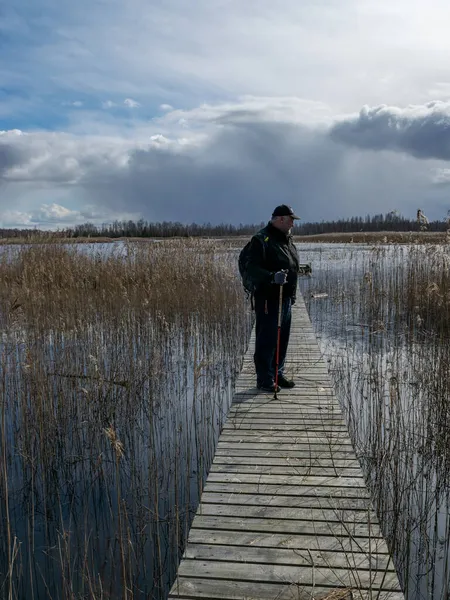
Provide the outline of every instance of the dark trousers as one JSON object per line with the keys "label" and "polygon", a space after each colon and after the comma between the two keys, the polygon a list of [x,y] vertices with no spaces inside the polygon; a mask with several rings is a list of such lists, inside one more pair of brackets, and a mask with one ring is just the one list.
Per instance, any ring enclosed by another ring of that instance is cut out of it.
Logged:
{"label": "dark trousers", "polygon": [[[257,385],[268,384],[272,383],[275,379],[276,365],[276,353],[278,329],[278,318],[279,298],[266,299],[256,295],[255,300],[256,323],[255,326],[255,348],[254,359],[257,377]],[[280,339],[279,368],[279,375],[284,374],[285,359],[289,341],[291,322],[291,297],[283,298],[282,309]]]}

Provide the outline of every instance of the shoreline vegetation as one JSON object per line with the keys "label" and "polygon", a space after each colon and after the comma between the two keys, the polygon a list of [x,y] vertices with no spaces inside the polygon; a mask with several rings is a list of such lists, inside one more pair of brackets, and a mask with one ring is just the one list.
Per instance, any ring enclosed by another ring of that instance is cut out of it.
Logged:
{"label": "shoreline vegetation", "polygon": [[[375,232],[343,232],[302,235],[294,235],[294,242],[299,243],[351,243],[374,244],[435,244],[450,243],[450,231],[377,231]],[[56,243],[73,244],[87,244],[125,242],[169,242],[173,240],[207,240],[237,242],[241,244],[250,238],[252,234],[225,236],[184,236],[150,237],[57,237],[53,234],[44,232],[22,237],[0,238],[0,246],[4,245]]]}

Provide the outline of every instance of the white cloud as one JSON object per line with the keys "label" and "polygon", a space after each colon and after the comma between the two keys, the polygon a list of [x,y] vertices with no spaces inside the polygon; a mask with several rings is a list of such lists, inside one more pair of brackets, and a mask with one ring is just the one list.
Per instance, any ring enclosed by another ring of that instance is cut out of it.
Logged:
{"label": "white cloud", "polygon": [[159,107],[161,111],[168,111],[173,110],[173,106],[169,104],[164,104],[166,103],[162,104]]}
{"label": "white cloud", "polygon": [[6,138],[8,136],[20,136],[24,135],[24,132],[20,130],[16,129],[13,129],[8,131],[4,130],[0,130],[0,135],[6,136],[4,137]]}
{"label": "white cloud", "polygon": [[87,205],[78,210],[72,210],[57,203],[47,204],[44,203],[37,207],[26,211],[16,210],[6,210],[0,213],[0,227],[29,228],[37,228],[47,230],[53,230],[59,228],[67,228],[88,222],[98,225],[115,220],[137,220],[140,215],[128,211],[124,211],[113,214],[99,210],[92,206]]}
{"label": "white cloud", "polygon": [[450,185],[450,168],[436,168],[432,170],[431,181],[438,185]]}
{"label": "white cloud", "polygon": [[0,222],[5,226],[28,227],[36,226],[72,224],[80,220],[81,212],[68,209],[58,204],[54,203],[52,204],[43,204],[36,209],[27,211],[9,210],[4,211],[0,216]]}
{"label": "white cloud", "polygon": [[44,204],[41,206],[37,214],[39,222],[60,222],[69,221],[73,220],[75,216],[79,214],[78,211],[73,211],[55,203],[51,204],[52,205]]}
{"label": "white cloud", "polygon": [[113,107],[117,105],[113,102],[109,100],[102,103],[102,108],[104,109],[108,109]]}
{"label": "white cloud", "polygon": [[128,98],[124,100],[124,105],[129,108],[137,108],[141,106],[138,102],[130,98]]}

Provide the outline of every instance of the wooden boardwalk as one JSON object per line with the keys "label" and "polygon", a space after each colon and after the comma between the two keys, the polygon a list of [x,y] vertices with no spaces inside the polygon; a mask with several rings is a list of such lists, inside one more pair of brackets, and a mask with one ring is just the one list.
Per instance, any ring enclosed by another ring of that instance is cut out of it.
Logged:
{"label": "wooden boardwalk", "polygon": [[297,381],[296,387],[279,393],[277,398],[256,392],[253,359],[254,338],[252,337],[237,385],[234,401],[220,438],[212,467],[189,536],[188,543],[169,597],[183,599],[236,599],[293,600],[314,599],[343,600],[358,599],[399,600],[404,598],[385,542],[382,537],[356,457],[303,301],[301,296],[293,308],[293,320],[287,370]]}

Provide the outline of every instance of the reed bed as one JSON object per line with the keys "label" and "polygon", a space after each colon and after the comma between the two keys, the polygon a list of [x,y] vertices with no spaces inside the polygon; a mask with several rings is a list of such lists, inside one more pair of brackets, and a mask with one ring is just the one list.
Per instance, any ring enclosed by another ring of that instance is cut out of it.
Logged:
{"label": "reed bed", "polygon": [[236,272],[236,258],[221,250],[220,244],[194,240],[142,244],[124,243],[104,248],[56,244],[4,247],[0,252],[0,434],[1,438],[0,515],[0,597],[8,599],[36,598],[164,598],[172,582],[230,400],[232,388],[251,329],[251,320]]}
{"label": "reed bed", "polygon": [[[336,389],[348,421],[353,443],[363,468],[381,524],[395,562],[407,599],[445,600],[449,594],[450,528],[449,494],[450,486],[450,269],[450,252],[447,245],[419,246],[342,247],[338,249],[305,250],[303,256],[312,260],[315,278],[302,284],[312,319],[323,336],[322,347],[329,362]],[[316,301],[310,296],[313,291],[327,292],[328,298]]]}

